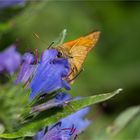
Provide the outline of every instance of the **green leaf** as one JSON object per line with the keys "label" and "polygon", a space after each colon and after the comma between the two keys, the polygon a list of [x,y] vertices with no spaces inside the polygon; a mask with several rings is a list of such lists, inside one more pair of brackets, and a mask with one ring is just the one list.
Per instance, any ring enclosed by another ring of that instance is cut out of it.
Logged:
{"label": "green leaf", "polygon": [[127,109],[118,116],[112,125],[113,126],[108,127],[107,130],[111,135],[115,135],[119,133],[117,132],[119,132],[129,124],[131,120],[132,122],[133,118],[134,120],[135,118],[140,112],[140,106],[134,106],[136,107],[131,107]]}
{"label": "green leaf", "polygon": [[71,101],[68,105],[63,107],[64,108],[59,111],[61,112],[56,112],[51,116],[47,116],[48,113],[44,113],[47,115],[42,117],[44,117],[43,119],[35,120],[31,122],[26,124],[20,128],[19,127],[18,131],[11,133],[0,134],[0,138],[16,138],[28,136],[33,136],[37,131],[45,126],[51,125],[51,124],[55,123],[60,120],[60,119],[65,117],[83,108],[91,105],[94,104],[107,100],[111,98],[117,94],[121,91],[123,90],[121,89],[119,89],[111,93],[109,93],[97,95],[92,96],[83,98],[78,100]]}

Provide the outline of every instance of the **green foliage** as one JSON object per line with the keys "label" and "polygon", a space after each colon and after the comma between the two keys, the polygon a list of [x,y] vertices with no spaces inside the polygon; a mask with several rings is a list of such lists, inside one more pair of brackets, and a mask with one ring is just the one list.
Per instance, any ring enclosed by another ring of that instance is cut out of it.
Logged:
{"label": "green foliage", "polygon": [[128,139],[133,139],[137,140],[140,139],[140,135],[139,134],[140,130],[139,126],[140,120],[140,106],[133,106],[135,107],[131,107],[122,112],[115,120],[112,125],[107,128],[108,136],[109,134],[110,138],[112,138],[116,140],[119,139],[119,140]]}
{"label": "green foliage", "polygon": [[32,136],[40,129],[45,126],[47,126],[56,122],[70,114],[83,108],[87,106],[101,102],[111,98],[112,97],[119,93],[122,89],[119,89],[111,93],[104,94],[92,96],[91,97],[87,97],[77,100],[71,101],[68,105],[63,108],[59,109],[52,109],[49,115],[49,111],[47,109],[47,113],[43,112],[42,112],[37,116],[30,122],[26,123],[20,128],[15,132],[7,134],[5,133],[0,135],[1,138],[15,138],[28,136]]}
{"label": "green foliage", "polygon": [[133,107],[129,108],[125,111],[120,114],[115,120],[111,127],[108,128],[109,133],[112,135],[114,135],[118,133],[119,132],[131,122],[129,121],[133,121],[139,113],[140,116],[140,106],[135,106],[137,107]]}
{"label": "green foliage", "polygon": [[1,126],[2,124],[5,130],[6,133],[6,131],[11,132],[14,128],[18,127],[19,123],[19,117],[24,108],[24,107],[27,103],[27,96],[28,98],[27,94],[29,93],[20,86],[16,86],[13,84],[8,84],[4,85],[4,86],[0,88],[1,92],[0,93],[0,103],[1,101],[0,109],[1,113],[0,114]]}

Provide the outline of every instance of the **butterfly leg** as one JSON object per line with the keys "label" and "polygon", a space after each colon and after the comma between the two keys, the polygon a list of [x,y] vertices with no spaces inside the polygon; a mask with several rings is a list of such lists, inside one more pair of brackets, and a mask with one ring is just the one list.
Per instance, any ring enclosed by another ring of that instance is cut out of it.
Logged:
{"label": "butterfly leg", "polygon": [[72,79],[68,80],[68,83],[70,83],[74,81],[81,73],[84,69],[82,68]]}

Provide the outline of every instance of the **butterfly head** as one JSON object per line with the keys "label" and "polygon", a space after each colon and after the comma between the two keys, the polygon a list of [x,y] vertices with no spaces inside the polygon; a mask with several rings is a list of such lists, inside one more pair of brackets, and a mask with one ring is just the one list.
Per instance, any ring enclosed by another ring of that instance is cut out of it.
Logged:
{"label": "butterfly head", "polygon": [[63,46],[59,46],[55,49],[59,52],[58,53],[57,57],[62,58],[67,58],[68,59],[73,58],[71,54],[70,55],[70,51],[69,53]]}

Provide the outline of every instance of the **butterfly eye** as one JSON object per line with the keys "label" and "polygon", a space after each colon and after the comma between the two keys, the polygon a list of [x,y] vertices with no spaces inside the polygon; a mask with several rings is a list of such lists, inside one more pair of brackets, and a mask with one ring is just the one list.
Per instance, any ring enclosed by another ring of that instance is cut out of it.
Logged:
{"label": "butterfly eye", "polygon": [[63,55],[63,53],[59,51],[57,56],[60,57],[64,56]]}

